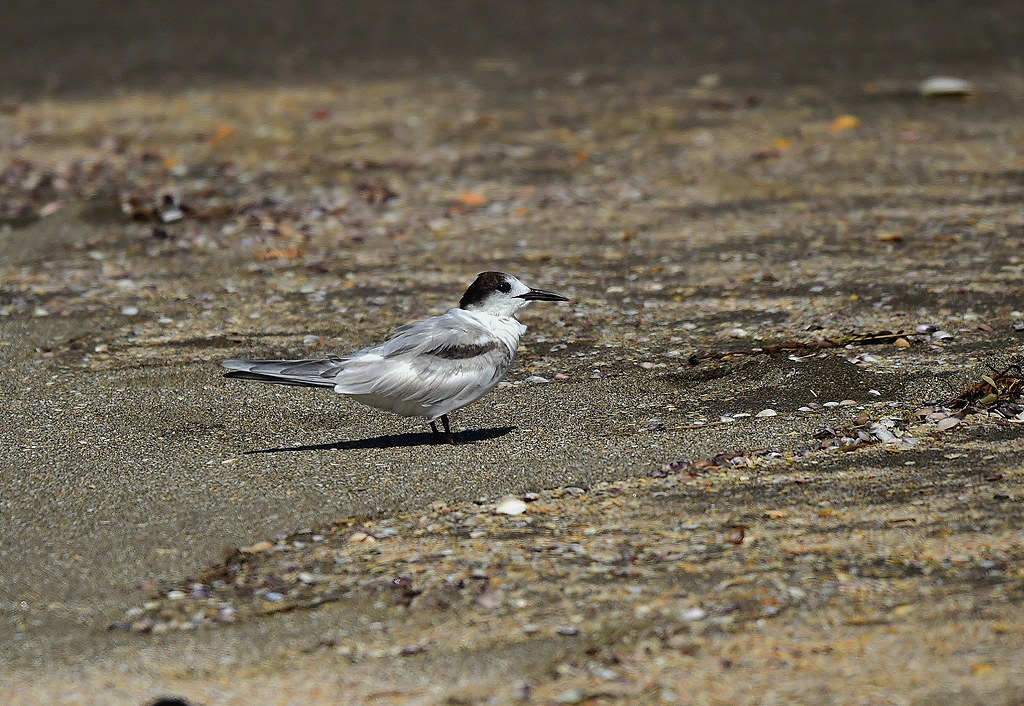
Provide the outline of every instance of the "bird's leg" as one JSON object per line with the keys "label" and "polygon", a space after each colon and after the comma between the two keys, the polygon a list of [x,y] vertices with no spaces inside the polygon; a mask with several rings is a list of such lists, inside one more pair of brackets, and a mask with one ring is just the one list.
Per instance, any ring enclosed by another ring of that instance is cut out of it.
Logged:
{"label": "bird's leg", "polygon": [[441,421],[449,444],[455,444],[459,443],[455,435],[451,431],[447,414],[441,416]]}
{"label": "bird's leg", "polygon": [[431,421],[430,426],[432,430],[432,443],[436,444],[441,442],[443,438],[438,429],[435,421]]}

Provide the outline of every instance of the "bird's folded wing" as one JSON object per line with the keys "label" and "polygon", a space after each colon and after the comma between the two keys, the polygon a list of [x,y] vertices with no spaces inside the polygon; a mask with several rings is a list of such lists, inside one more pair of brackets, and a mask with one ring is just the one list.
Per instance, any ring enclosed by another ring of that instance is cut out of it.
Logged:
{"label": "bird's folded wing", "polygon": [[510,353],[495,350],[471,359],[449,359],[425,356],[410,357],[406,356],[373,360],[370,356],[354,359],[335,379],[335,391],[345,394],[377,396],[417,403],[426,406],[448,404],[453,409],[463,406],[496,385],[503,376],[511,361]]}
{"label": "bird's folded wing", "polygon": [[480,347],[498,343],[492,334],[477,321],[467,316],[459,310],[451,310],[444,315],[415,322],[401,326],[394,330],[388,341],[375,347],[359,352],[363,353],[372,352],[386,358],[446,351],[450,351],[449,357],[471,357],[470,353]]}
{"label": "bird's folded wing", "polygon": [[336,391],[346,394],[377,395],[429,405],[470,401],[498,383],[511,363],[513,352],[480,325],[451,313],[396,329],[394,337],[385,343],[352,356],[336,379]]}

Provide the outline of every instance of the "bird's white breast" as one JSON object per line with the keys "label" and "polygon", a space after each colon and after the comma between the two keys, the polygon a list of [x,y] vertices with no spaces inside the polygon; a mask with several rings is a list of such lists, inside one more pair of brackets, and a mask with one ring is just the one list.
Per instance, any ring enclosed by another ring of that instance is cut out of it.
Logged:
{"label": "bird's white breast", "polygon": [[479,326],[501,342],[508,349],[510,354],[514,357],[521,337],[528,328],[513,316],[496,316],[483,312],[479,312],[459,310],[460,314],[475,321]]}

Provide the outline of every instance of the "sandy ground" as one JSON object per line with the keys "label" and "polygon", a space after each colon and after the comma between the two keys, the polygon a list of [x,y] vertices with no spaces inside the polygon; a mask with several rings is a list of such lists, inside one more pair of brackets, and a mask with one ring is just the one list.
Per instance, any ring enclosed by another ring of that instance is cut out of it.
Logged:
{"label": "sandy ground", "polygon": [[[0,427],[1,699],[4,703],[135,704],[171,692],[201,703],[1020,703],[1023,699],[1021,430],[1013,364],[1024,352],[1024,158],[1023,83],[1003,45],[1019,15],[996,4],[963,19],[971,32],[999,26],[973,55],[938,31],[908,45],[919,64],[886,72],[877,53],[851,54],[852,71],[789,59],[776,82],[764,70],[780,47],[747,64],[724,50],[682,72],[663,59],[675,25],[652,30],[649,50],[589,64],[586,49],[538,62],[537,52],[463,47],[464,65],[427,68],[404,55],[327,79],[303,59],[258,81],[212,68],[200,80],[147,88],[141,39],[125,45],[116,92],[74,83],[75,66],[37,55],[57,76],[41,94],[23,69],[8,73],[0,130],[0,381],[6,424]],[[432,447],[425,429],[322,393],[223,381],[218,362],[232,356],[296,357],[347,351],[380,339],[392,326],[451,307],[477,271],[501,269],[573,300],[523,311],[529,329],[508,384],[453,418],[470,444]],[[959,69],[976,87],[970,99],[925,100],[915,86],[932,69]],[[998,403],[959,411],[950,400],[1000,370]],[[792,29],[793,54],[823,46],[819,37]],[[520,515],[495,512],[507,494],[526,502]],[[874,47],[898,45],[896,30]]]}

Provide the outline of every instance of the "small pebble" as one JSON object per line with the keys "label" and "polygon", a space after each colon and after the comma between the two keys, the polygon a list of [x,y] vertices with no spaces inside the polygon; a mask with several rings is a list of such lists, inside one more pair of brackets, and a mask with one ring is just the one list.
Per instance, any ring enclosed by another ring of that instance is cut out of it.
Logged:
{"label": "small pebble", "polygon": [[697,85],[701,88],[711,90],[719,87],[721,83],[721,76],[716,73],[708,73],[700,76],[697,81]]}
{"label": "small pebble", "polygon": [[937,327],[933,325],[918,325],[915,329],[916,333],[921,334],[930,334],[936,331]]}
{"label": "small pebble", "polygon": [[495,512],[499,514],[510,515],[520,515],[527,511],[527,504],[520,499],[513,496],[506,496],[499,501],[495,507]]}
{"label": "small pebble", "polygon": [[174,207],[170,207],[160,212],[161,221],[166,224],[181,221],[184,217],[184,213],[180,208]]}
{"label": "small pebble", "polygon": [[475,600],[476,604],[487,610],[496,610],[501,607],[503,597],[501,591],[488,591],[478,596]]}
{"label": "small pebble", "polygon": [[124,306],[120,311],[121,314],[127,316],[135,316],[139,314],[139,308],[134,306]]}
{"label": "small pebble", "polygon": [[726,333],[733,338],[744,338],[748,336],[748,332],[741,328],[733,328]]}
{"label": "small pebble", "polygon": [[773,409],[767,408],[754,415],[757,417],[772,417],[777,416],[777,412]]}
{"label": "small pebble", "polygon": [[539,384],[548,383],[549,381],[548,379],[541,376],[534,375],[526,378],[525,382],[531,384]]}
{"label": "small pebble", "polygon": [[179,600],[184,598],[186,594],[182,591],[178,590],[172,590],[167,593],[167,598],[171,600]]}
{"label": "small pebble", "polygon": [[577,704],[582,702],[587,697],[581,688],[573,688],[559,694],[555,700],[558,704]]}
{"label": "small pebble", "polygon": [[439,218],[430,219],[427,223],[427,227],[434,233],[442,233],[447,230],[451,223],[449,219],[439,217]]}
{"label": "small pebble", "polygon": [[919,91],[922,96],[931,98],[946,97],[965,97],[974,93],[974,87],[972,83],[966,80],[954,77],[942,76],[935,76],[922,81],[919,85]]}
{"label": "small pebble", "polygon": [[313,334],[304,336],[303,341],[303,345],[317,345],[320,341],[320,337],[317,335],[311,335]]}
{"label": "small pebble", "polygon": [[931,338],[935,341],[940,342],[944,342],[948,341],[953,340],[954,336],[950,333],[942,330],[938,330],[931,334]]}
{"label": "small pebble", "polygon": [[240,551],[244,553],[262,553],[270,550],[276,545],[269,541],[261,541],[250,546],[241,548]]}
{"label": "small pebble", "polygon": [[697,621],[705,618],[707,614],[705,610],[699,607],[692,607],[682,612],[681,616],[683,620],[690,621]]}

